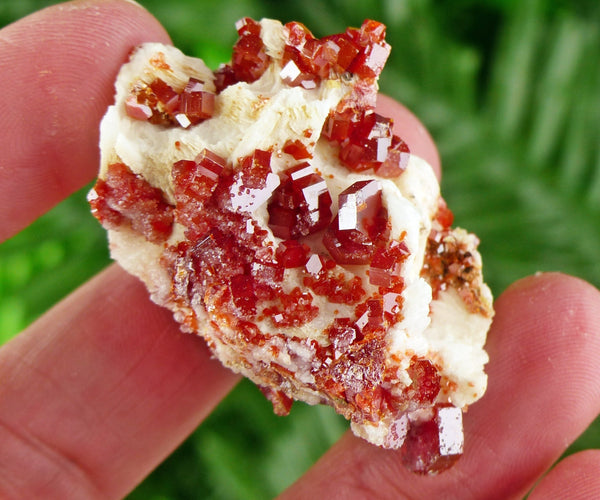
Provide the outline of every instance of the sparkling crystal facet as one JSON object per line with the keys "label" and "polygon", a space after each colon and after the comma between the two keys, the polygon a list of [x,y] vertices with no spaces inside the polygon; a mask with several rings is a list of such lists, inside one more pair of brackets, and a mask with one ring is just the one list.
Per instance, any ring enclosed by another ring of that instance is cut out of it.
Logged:
{"label": "sparkling crystal facet", "polygon": [[233,49],[232,60],[232,68],[237,81],[242,81],[250,83],[255,81],[263,75],[270,63],[270,58],[266,53],[265,47],[260,35],[261,30],[260,24],[253,20],[246,18],[239,25],[238,32],[240,36]]}
{"label": "sparkling crystal facet", "polygon": [[204,83],[191,77],[180,97],[179,111],[185,115],[193,125],[213,116],[215,105],[215,94],[205,90]]}
{"label": "sparkling crystal facet", "polygon": [[387,248],[377,248],[370,263],[369,272],[369,282],[376,286],[389,287],[401,277],[402,265],[405,259],[409,254],[408,248],[404,242],[393,241]]}
{"label": "sparkling crystal facet", "polygon": [[324,245],[335,260],[340,264],[368,264],[371,260],[377,247],[388,240],[389,230],[387,218],[387,211],[382,204],[382,195],[380,182],[374,180],[358,181],[340,194],[338,203],[339,209],[337,216],[330,225],[323,238]]}
{"label": "sparkling crystal facet", "polygon": [[148,120],[152,117],[153,112],[150,106],[142,102],[143,103],[138,102],[138,99],[136,95],[130,95],[126,100],[125,106],[126,112],[130,117],[134,119],[143,121]]}
{"label": "sparkling crystal facet", "polygon": [[325,331],[330,340],[335,350],[342,352],[346,351],[349,346],[355,342],[362,340],[363,336],[361,332],[350,318],[335,318],[331,326]]}
{"label": "sparkling crystal facet", "polygon": [[307,162],[285,170],[281,175],[281,182],[268,206],[269,218],[269,226],[275,235],[284,239],[294,239],[314,233],[326,227],[331,219],[331,208],[332,200],[325,182]]}
{"label": "sparkling crystal facet", "polygon": [[462,409],[451,406],[443,405],[434,408],[432,417],[424,419],[420,418],[412,421],[401,451],[404,465],[411,471],[421,474],[434,474],[444,470],[453,465],[463,453],[464,437],[462,427]]}
{"label": "sparkling crystal facet", "polygon": [[271,152],[257,149],[254,153],[239,160],[239,169],[234,178],[234,182],[230,189],[230,200],[232,205],[236,211],[247,212],[252,212],[267,202],[274,191],[280,184],[280,178],[272,172],[270,162],[271,156]]}
{"label": "sparkling crystal facet", "polygon": [[392,178],[397,177],[403,173],[407,166],[410,156],[410,151],[408,145],[398,136],[394,135],[391,140],[391,144],[387,150],[387,154],[380,164],[376,164],[374,167],[375,173],[380,176],[386,178]]}

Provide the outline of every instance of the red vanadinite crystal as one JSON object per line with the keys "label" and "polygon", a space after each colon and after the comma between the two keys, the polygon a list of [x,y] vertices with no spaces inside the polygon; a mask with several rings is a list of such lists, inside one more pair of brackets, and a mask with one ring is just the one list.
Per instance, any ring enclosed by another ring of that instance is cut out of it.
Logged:
{"label": "red vanadinite crystal", "polygon": [[172,125],[177,124],[185,128],[193,124],[197,124],[204,120],[213,116],[215,104],[215,93],[204,90],[204,83],[194,78],[190,78],[183,91],[179,93],[161,79],[157,78],[148,85],[140,83],[134,87],[125,102],[125,110],[128,115],[135,120],[148,121],[153,124],[164,125]]}
{"label": "red vanadinite crystal", "polygon": [[383,330],[385,327],[385,321],[383,305],[383,300],[380,298],[372,298],[360,304],[356,307],[356,311],[357,319],[355,323],[356,326],[363,335]]}
{"label": "red vanadinite crystal", "polygon": [[[438,297],[439,293],[451,287],[455,289],[469,310],[473,313],[488,316],[487,300],[481,294],[479,290],[479,282],[482,276],[478,270],[481,264],[478,258],[470,250],[466,241],[460,241],[448,226],[443,229],[433,229],[429,235],[423,268],[421,274],[431,285],[434,299]],[[445,202],[441,202],[436,217],[436,222],[442,226],[449,224],[453,217],[452,213],[445,206]]]}
{"label": "red vanadinite crystal", "polygon": [[315,294],[327,297],[329,302],[343,304],[355,304],[364,299],[366,293],[363,287],[362,279],[357,276],[349,278],[339,269],[334,261],[319,255],[313,254],[306,263],[305,268],[308,274],[304,278],[303,282],[304,286],[309,287]]}
{"label": "red vanadinite crystal", "polygon": [[316,318],[319,312],[319,308],[312,304],[313,296],[309,293],[303,292],[299,287],[295,287],[290,293],[279,295],[279,305],[268,307],[263,310],[263,314],[271,319],[274,324],[279,327],[295,327],[300,326]]}
{"label": "red vanadinite crystal", "polygon": [[323,62],[320,64],[330,64],[332,68],[335,72],[342,73],[346,72],[361,49],[345,34],[339,34],[326,37],[323,40]]}
{"label": "red vanadinite crystal", "polygon": [[431,418],[422,420],[411,421],[408,432],[401,451],[403,463],[411,471],[421,474],[434,474],[448,468],[454,464],[463,453],[464,437],[462,429],[462,409],[447,405],[438,405],[433,408],[433,414]]}
{"label": "red vanadinite crystal", "polygon": [[323,243],[333,258],[340,264],[368,264],[371,260],[377,247],[387,243],[389,236],[389,226],[386,208],[382,204],[381,184],[375,180],[366,180],[355,183],[339,195],[339,209],[338,214],[328,228],[323,239]]}
{"label": "red vanadinite crystal", "polygon": [[397,284],[398,291],[390,290],[392,291],[385,291],[382,296],[383,304],[384,316],[388,324],[392,325],[402,320],[403,318],[402,310],[403,302],[403,298],[401,294],[404,288],[404,284],[402,281]]}
{"label": "red vanadinite crystal", "polygon": [[280,74],[281,78],[287,85],[294,86],[302,86],[306,88],[315,88],[320,78],[318,74],[320,70],[314,66],[314,51],[318,48],[319,42],[310,32],[305,26],[297,22],[292,22],[285,25],[288,32],[288,42],[284,48],[282,60],[282,70]]}
{"label": "red vanadinite crystal", "polygon": [[407,166],[410,156],[410,151],[408,146],[401,138],[396,135],[392,136],[391,144],[387,150],[387,155],[383,161],[374,165],[374,170],[377,175],[386,178],[392,178],[397,177],[403,173]]}
{"label": "red vanadinite crystal", "polygon": [[285,240],[279,244],[275,253],[278,262],[285,268],[296,268],[304,266],[307,262],[310,249],[308,246],[300,243],[296,240]]}
{"label": "red vanadinite crystal", "polygon": [[260,24],[249,18],[245,18],[237,23],[238,33],[240,36],[233,49],[232,62],[231,66],[237,80],[250,83],[259,79],[269,66],[271,59],[266,53],[264,44],[260,36],[261,29]]}
{"label": "red vanadinite crystal", "polygon": [[369,282],[373,285],[381,287],[390,287],[401,277],[402,266],[405,258],[410,254],[405,242],[393,241],[387,248],[377,248],[370,263],[369,274]]}
{"label": "red vanadinite crystal", "polygon": [[435,219],[440,224],[443,229],[447,229],[451,227],[454,219],[454,215],[447,205],[445,201],[442,197],[439,197],[438,204],[438,208]]}
{"label": "red vanadinite crystal", "polygon": [[356,74],[362,78],[375,78],[380,74],[390,53],[391,49],[390,44],[385,43],[369,45],[363,48],[360,53],[356,56],[349,67],[349,71]]}
{"label": "red vanadinite crystal", "polygon": [[214,83],[216,90],[217,94],[221,93],[223,90],[231,85],[238,83],[238,80],[236,76],[235,72],[232,67],[228,64],[222,64],[218,69],[214,71]]}
{"label": "red vanadinite crystal", "polygon": [[204,83],[194,78],[190,78],[180,97],[179,110],[193,124],[197,124],[204,120],[213,116],[215,107],[215,94],[205,90]]}
{"label": "red vanadinite crystal", "polygon": [[210,227],[210,222],[207,218],[208,213],[203,210],[216,188],[220,178],[227,165],[225,159],[205,149],[193,160],[180,160],[173,165],[172,173],[175,199],[178,207],[175,213],[177,220],[187,227],[186,234],[191,240],[195,240],[206,233]]}
{"label": "red vanadinite crystal", "polygon": [[273,173],[271,167],[271,152],[257,149],[250,155],[239,159],[238,171],[234,175],[232,184],[229,191],[230,199],[229,201],[234,210],[241,212],[250,212],[263,205],[269,200],[274,190],[279,186],[280,182],[279,176]]}
{"label": "red vanadinite crystal", "polygon": [[243,181],[244,188],[249,189],[262,189],[266,188],[268,176],[272,174],[271,163],[271,152],[257,149],[252,154],[242,158],[239,161],[239,174]]}
{"label": "red vanadinite crystal", "polygon": [[153,113],[152,108],[147,104],[143,102],[139,102],[138,96],[134,95],[130,95],[126,100],[125,104],[125,108],[127,115],[136,120],[144,121],[148,120],[152,117]]}
{"label": "red vanadinite crystal", "polygon": [[285,170],[281,175],[281,184],[276,190],[268,206],[269,218],[269,225],[274,235],[283,239],[294,239],[314,233],[324,228],[329,224],[332,215],[331,208],[332,200],[325,182],[308,163],[303,163]]}
{"label": "red vanadinite crystal", "polygon": [[317,254],[312,254],[306,262],[305,269],[310,275],[317,276],[322,272],[327,270],[327,263],[330,263],[330,269],[335,268],[336,266],[335,262],[330,259],[326,259],[322,256]]}
{"label": "red vanadinite crystal", "polygon": [[363,336],[359,329],[355,326],[354,322],[349,318],[335,318],[332,324],[325,332],[332,344],[335,350],[342,353],[346,351],[350,345],[358,341],[362,340]]}
{"label": "red vanadinite crystal", "polygon": [[317,40],[302,23],[292,22],[285,25],[288,35],[287,43],[284,48],[281,77],[286,84],[293,86],[302,86],[306,88],[314,88],[321,79],[330,77],[332,72],[339,74],[349,71],[365,79],[373,79],[377,77],[383,68],[391,49],[384,39],[385,35],[385,25],[373,21],[365,21],[360,29],[350,29],[343,33],[322,38]]}
{"label": "red vanadinite crystal", "polygon": [[299,160],[308,159],[312,157],[307,148],[299,139],[293,141],[291,139],[287,140],[282,149],[283,152],[289,154],[295,158],[293,159]]}
{"label": "red vanadinite crystal", "polygon": [[171,235],[173,222],[173,207],[167,203],[161,190],[153,187],[143,178],[135,174],[125,165],[121,163],[110,164],[104,180],[99,179],[94,188],[95,195],[90,195],[90,203],[93,215],[107,228],[114,229],[123,224],[127,224],[135,231],[141,234],[148,240],[155,243],[162,243]]}
{"label": "red vanadinite crystal", "polygon": [[353,60],[348,69],[362,78],[375,78],[380,74],[390,53],[391,49],[390,45],[385,42],[385,25],[376,21],[370,20],[365,20],[360,29],[348,28],[346,33],[349,38],[361,47],[361,51]]}
{"label": "red vanadinite crystal", "polygon": [[343,163],[352,170],[357,171],[361,171],[373,168],[386,160],[392,140],[391,128],[392,124],[391,120],[373,112],[368,111],[362,115],[361,119],[353,124],[349,137],[342,142],[339,156]]}
{"label": "red vanadinite crystal", "polygon": [[405,169],[408,162],[410,152],[408,147],[402,139],[392,133],[392,120],[384,117],[370,110],[362,112],[360,110],[346,107],[344,110],[331,112],[322,129],[322,135],[329,140],[339,144],[339,157],[343,164],[351,170],[359,172],[372,169],[382,177],[391,178],[399,176]]}
{"label": "red vanadinite crystal", "polygon": [[179,94],[174,89],[161,79],[155,79],[149,86],[152,91],[163,108],[171,116],[178,110],[179,104]]}
{"label": "red vanadinite crystal", "polygon": [[240,274],[232,277],[229,285],[233,302],[241,315],[246,318],[251,319],[255,316],[257,309],[257,298],[254,292],[254,282],[252,276]]}
{"label": "red vanadinite crystal", "polygon": [[235,24],[236,29],[240,37],[253,35],[256,36],[260,36],[261,32],[261,27],[259,23],[249,17],[245,17],[238,20]]}
{"label": "red vanadinite crystal", "polygon": [[430,404],[434,402],[440,390],[440,384],[441,378],[437,369],[430,360],[425,359],[413,358],[407,372],[413,382],[407,389],[411,400],[416,401],[422,404]]}
{"label": "red vanadinite crystal", "polygon": [[312,304],[313,296],[297,287],[288,293],[281,288],[286,268],[302,268],[307,263],[309,248],[296,240],[284,241],[276,248],[265,244],[266,231],[256,225],[247,211],[248,205],[240,204],[241,193],[259,206],[266,203],[274,188],[279,182],[279,177],[271,172],[270,152],[259,150],[239,160],[236,171],[221,158],[210,151],[204,150],[194,161],[182,160],[175,164],[173,170],[173,183],[177,202],[176,217],[186,228],[186,235],[190,242],[169,249],[165,256],[165,265],[173,275],[175,300],[179,297],[186,302],[201,300],[212,313],[226,315],[230,321],[252,322],[258,316],[269,317],[277,327],[296,327],[312,320],[318,314],[319,308]]}
{"label": "red vanadinite crystal", "polygon": [[273,407],[274,413],[279,416],[285,416],[289,414],[294,400],[286,395],[281,391],[275,390],[269,387],[260,386],[260,389],[266,398],[272,403]]}

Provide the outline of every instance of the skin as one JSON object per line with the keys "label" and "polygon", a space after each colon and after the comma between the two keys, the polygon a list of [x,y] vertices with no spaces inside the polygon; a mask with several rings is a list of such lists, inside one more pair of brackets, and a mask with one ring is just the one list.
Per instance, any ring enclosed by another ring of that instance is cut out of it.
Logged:
{"label": "skin", "polygon": [[[180,334],[169,313],[150,303],[142,285],[113,264],[0,349],[0,498],[122,498],[185,439],[239,380],[212,360],[201,338]],[[416,477],[402,468],[397,453],[378,449],[347,433],[281,498],[419,498],[502,499],[521,498],[535,486],[530,498],[588,498],[600,488],[600,452],[593,450],[573,455],[547,472],[562,453],[599,413],[600,293],[586,282],[561,274],[543,274],[526,278],[510,286],[496,301],[496,315],[488,340],[490,386],[485,397],[470,409],[465,420],[466,452],[454,468],[436,477]],[[94,179],[98,164],[98,122],[112,99],[114,77],[133,46],[144,41],[170,42],[163,28],[141,7],[122,0],[72,2],[41,11],[0,31],[0,73],[12,75],[0,81],[0,152],[0,238],[9,238],[69,194]],[[439,156],[430,135],[409,111],[387,97],[380,98],[380,111],[395,119],[396,133],[406,138],[413,152],[427,159],[440,175]]]}

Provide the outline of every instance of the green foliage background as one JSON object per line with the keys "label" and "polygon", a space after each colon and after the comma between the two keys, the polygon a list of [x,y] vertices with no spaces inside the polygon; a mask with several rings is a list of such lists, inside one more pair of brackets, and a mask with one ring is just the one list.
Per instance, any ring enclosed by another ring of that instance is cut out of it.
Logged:
{"label": "green foliage background", "polygon": [[[427,124],[440,149],[444,166],[443,191],[460,225],[480,235],[487,279],[496,295],[515,279],[539,271],[558,270],[579,276],[600,287],[600,49],[600,4],[595,0],[307,0],[286,2],[277,0],[144,0],[140,1],[166,26],[176,45],[188,53],[202,57],[213,67],[230,58],[230,48],[236,37],[234,22],[244,16],[303,21],[318,36],[341,31],[348,25],[359,25],[365,17],[385,21],[393,51],[381,81],[382,90],[407,104]],[[259,391],[244,381],[182,446],[129,496],[133,499],[264,499],[273,497],[303,473],[345,430],[347,424],[327,409],[296,404],[289,418],[276,418]],[[6,341],[58,300],[108,263],[104,233],[88,213],[83,189],[14,238],[0,245],[0,342]],[[4,0],[0,5],[0,27],[53,2],[44,0]],[[569,451],[600,446],[600,422],[595,423]]]}

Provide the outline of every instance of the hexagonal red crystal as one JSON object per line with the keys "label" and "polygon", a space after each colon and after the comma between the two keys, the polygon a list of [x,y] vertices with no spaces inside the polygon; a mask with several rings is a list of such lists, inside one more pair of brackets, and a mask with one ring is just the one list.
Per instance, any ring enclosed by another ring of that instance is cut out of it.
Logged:
{"label": "hexagonal red crystal", "polygon": [[383,329],[385,325],[383,302],[381,298],[373,298],[360,305],[356,308],[357,317],[355,325],[360,332],[364,335]]}
{"label": "hexagonal red crystal", "polygon": [[337,34],[323,38],[323,51],[326,63],[330,64],[334,70],[340,73],[347,72],[354,59],[360,51],[360,47],[349,38],[347,34]]}
{"label": "hexagonal red crystal", "polygon": [[157,77],[149,86],[152,91],[163,108],[165,110],[171,115],[178,109],[180,96],[173,88],[161,79]]}
{"label": "hexagonal red crystal", "polygon": [[238,31],[240,37],[234,46],[233,50],[231,67],[237,80],[250,83],[259,79],[269,66],[271,59],[266,53],[265,47],[260,35],[261,29],[260,24],[249,18],[244,18],[238,25]]}
{"label": "hexagonal red crystal", "polygon": [[243,36],[252,35],[259,36],[261,32],[261,24],[249,17],[245,17],[238,20],[235,24],[236,29],[240,37]]}
{"label": "hexagonal red crystal", "polygon": [[391,46],[385,42],[383,42],[378,44],[368,45],[362,49],[360,53],[355,57],[348,69],[351,72],[356,74],[362,78],[375,78],[381,73],[391,51]]}
{"label": "hexagonal red crystal", "polygon": [[377,247],[386,242],[389,237],[389,225],[387,211],[382,204],[382,195],[381,184],[375,180],[365,180],[356,182],[340,194],[338,203],[339,209],[338,214],[328,228],[323,238],[323,242],[330,254],[338,264],[368,264],[371,260]]}
{"label": "hexagonal red crystal", "polygon": [[242,316],[249,319],[253,318],[256,313],[257,299],[254,290],[254,281],[252,277],[253,276],[240,274],[232,277],[229,286],[232,300]]}
{"label": "hexagonal red crystal", "polygon": [[151,107],[144,102],[139,102],[136,95],[132,94],[126,99],[125,104],[125,109],[128,116],[136,120],[144,121],[149,120],[152,116],[153,112]]}
{"label": "hexagonal red crystal", "polygon": [[403,262],[410,253],[405,242],[393,240],[388,247],[376,249],[370,263],[369,272],[369,282],[373,285],[386,288],[391,286],[400,279],[401,275],[402,267]]}
{"label": "hexagonal red crystal", "polygon": [[331,219],[331,208],[332,201],[325,180],[306,162],[290,168],[281,173],[281,184],[276,190],[268,206],[269,220],[268,224],[274,235],[283,239],[294,239],[314,233],[326,227]]}
{"label": "hexagonal red crystal", "polygon": [[412,383],[407,390],[410,394],[411,400],[419,402],[421,404],[432,404],[439,393],[441,380],[438,370],[430,360],[421,358],[414,358],[407,369],[407,373],[411,379]]}
{"label": "hexagonal red crystal", "polygon": [[[213,116],[215,105],[215,94],[206,90],[203,82],[194,78],[190,78],[183,91],[180,97],[178,108],[179,113],[183,113],[191,124],[196,124]],[[176,119],[185,127],[185,125],[176,115]]]}
{"label": "hexagonal red crystal", "polygon": [[401,138],[396,135],[393,135],[392,139],[385,158],[382,162],[374,166],[375,173],[380,176],[386,178],[392,178],[397,177],[403,173],[407,166],[410,156],[410,150],[408,146]]}
{"label": "hexagonal red crystal", "polygon": [[224,64],[217,68],[214,72],[214,83],[216,90],[217,94],[223,91],[227,87],[236,83],[239,81],[236,76],[235,72],[232,67],[228,64]]}
{"label": "hexagonal red crystal", "polygon": [[176,219],[187,228],[186,237],[194,240],[206,233],[210,227],[204,207],[211,198],[227,165],[226,160],[209,150],[205,149],[193,160],[180,160],[173,165],[172,172],[172,177],[174,189],[174,196],[177,203],[177,208],[175,212]]}
{"label": "hexagonal red crystal", "polygon": [[347,139],[350,135],[353,127],[357,120],[357,114],[355,110],[349,108],[342,111],[334,111],[329,114],[324,124],[321,134],[329,140],[340,143]]}
{"label": "hexagonal red crystal", "polygon": [[251,154],[239,160],[238,169],[233,178],[233,183],[230,187],[229,192],[229,201],[234,210],[241,212],[252,212],[266,203],[280,183],[280,178],[272,172],[271,165],[271,152],[258,149]]}
{"label": "hexagonal red crystal", "polygon": [[277,262],[285,268],[295,268],[304,266],[308,260],[309,246],[300,243],[296,240],[286,240],[281,242],[278,246],[275,254],[277,259]]}
{"label": "hexagonal red crystal", "polygon": [[410,419],[410,426],[401,450],[402,460],[405,466],[411,471],[421,474],[435,474],[448,468],[454,464],[462,454],[464,443],[464,436],[462,428],[462,409],[449,405],[439,405],[433,408],[431,417],[424,418],[418,413],[414,419]]}
{"label": "hexagonal red crystal", "polygon": [[225,159],[217,155],[209,150],[205,149],[193,160],[180,160],[173,165],[172,171],[172,175],[174,186],[174,195],[179,204],[183,206],[189,202],[205,202],[209,199],[217,185],[219,178],[227,164]]}

